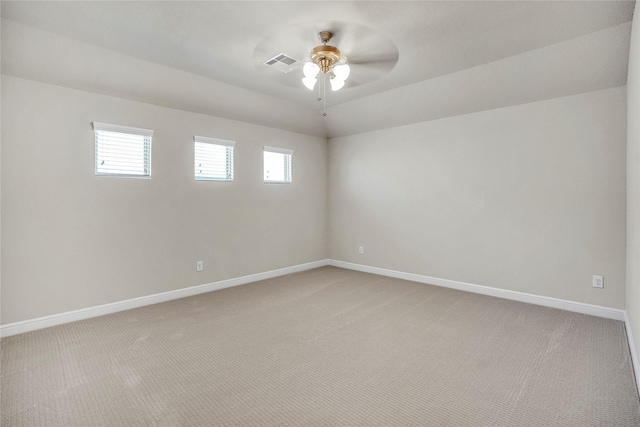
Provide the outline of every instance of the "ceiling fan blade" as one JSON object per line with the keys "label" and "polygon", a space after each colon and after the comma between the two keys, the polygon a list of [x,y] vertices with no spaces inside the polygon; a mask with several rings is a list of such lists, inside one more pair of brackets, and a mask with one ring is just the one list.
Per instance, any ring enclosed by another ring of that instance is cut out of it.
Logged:
{"label": "ceiling fan blade", "polygon": [[389,54],[375,55],[357,55],[349,56],[348,59],[349,64],[367,65],[372,64],[392,64],[392,67],[397,62],[399,57],[397,53],[387,53]]}
{"label": "ceiling fan blade", "polygon": [[371,63],[366,65],[354,64],[352,67],[351,73],[348,80],[354,83],[361,81],[371,81],[376,80],[384,75],[388,74],[388,69],[380,66],[380,64]]}
{"label": "ceiling fan blade", "polygon": [[371,52],[385,44],[388,39],[384,36],[369,29],[355,24],[342,23],[334,33],[331,43],[338,47],[348,55],[348,52],[354,53],[357,52]]}

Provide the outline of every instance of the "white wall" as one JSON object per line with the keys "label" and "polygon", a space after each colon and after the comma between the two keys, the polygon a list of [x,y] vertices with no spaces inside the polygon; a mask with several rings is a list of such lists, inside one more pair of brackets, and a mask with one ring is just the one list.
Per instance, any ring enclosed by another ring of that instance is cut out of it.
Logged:
{"label": "white wall", "polygon": [[[2,324],[9,323],[276,269],[327,258],[327,143],[321,138],[189,112],[11,77],[2,76],[2,94]],[[98,177],[94,175],[94,138],[91,121],[104,122],[153,129],[152,166],[153,176],[151,180]],[[235,140],[235,181],[231,183],[193,181],[193,134]],[[292,185],[263,184],[262,179],[262,145],[294,149]],[[204,260],[205,272],[195,273],[195,261]]]}
{"label": "white wall", "polygon": [[[627,191],[627,267],[626,308],[635,342],[636,348],[636,353],[640,355],[640,20],[637,13],[639,9],[636,4],[636,13],[634,17],[631,39],[627,89]],[[636,376],[640,376],[640,372],[636,372]]]}
{"label": "white wall", "polygon": [[[611,89],[332,139],[329,148],[329,254],[332,259],[382,268],[621,309],[625,307],[625,179],[626,104],[624,86]],[[591,284],[593,274],[605,275],[605,289],[594,289]],[[358,254],[358,245],[366,247],[363,255]]]}

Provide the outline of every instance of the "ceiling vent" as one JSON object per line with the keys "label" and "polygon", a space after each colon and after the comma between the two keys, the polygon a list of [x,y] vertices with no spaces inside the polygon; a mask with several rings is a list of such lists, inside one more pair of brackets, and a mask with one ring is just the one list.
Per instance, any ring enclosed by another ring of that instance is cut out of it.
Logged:
{"label": "ceiling vent", "polygon": [[288,54],[281,53],[277,55],[264,62],[265,65],[269,67],[280,71],[284,73],[290,72],[294,67],[300,61],[287,55]]}

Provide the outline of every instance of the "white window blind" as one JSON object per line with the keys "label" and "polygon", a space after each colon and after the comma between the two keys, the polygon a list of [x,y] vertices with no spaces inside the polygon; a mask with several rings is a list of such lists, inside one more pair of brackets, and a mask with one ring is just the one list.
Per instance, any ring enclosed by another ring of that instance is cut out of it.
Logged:
{"label": "white window blind", "polygon": [[195,180],[204,180],[233,181],[234,177],[233,156],[235,142],[220,139],[197,136],[194,136],[194,172]]}
{"label": "white window blind", "polygon": [[93,126],[95,133],[95,174],[105,176],[142,177],[151,177],[151,143],[153,130],[93,122]]}
{"label": "white window blind", "polygon": [[263,156],[264,158],[264,166],[263,170],[264,174],[264,182],[275,183],[292,183],[292,158],[293,150],[285,149],[281,148],[264,146]]}

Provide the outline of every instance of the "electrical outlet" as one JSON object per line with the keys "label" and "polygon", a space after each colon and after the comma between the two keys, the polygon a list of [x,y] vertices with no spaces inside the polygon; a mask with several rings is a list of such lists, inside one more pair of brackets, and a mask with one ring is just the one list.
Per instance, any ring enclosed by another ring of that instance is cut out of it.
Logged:
{"label": "electrical outlet", "polygon": [[358,254],[364,254],[364,248],[363,246],[359,246],[358,252],[360,253]]}
{"label": "electrical outlet", "polygon": [[593,275],[592,282],[592,286],[596,288],[603,288],[604,286],[604,280],[603,276],[595,275]]}
{"label": "electrical outlet", "polygon": [[203,271],[204,267],[203,266],[203,261],[197,261],[196,266],[196,271],[201,272],[199,271]]}

